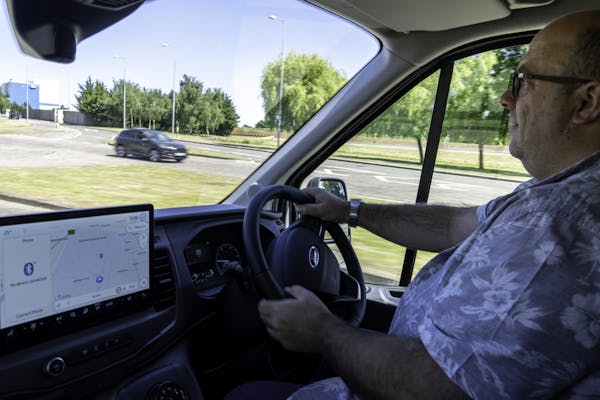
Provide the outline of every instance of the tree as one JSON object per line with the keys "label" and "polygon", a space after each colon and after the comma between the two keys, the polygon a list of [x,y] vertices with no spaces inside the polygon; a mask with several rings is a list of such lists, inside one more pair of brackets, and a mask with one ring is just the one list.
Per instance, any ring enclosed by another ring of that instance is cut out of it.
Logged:
{"label": "tree", "polygon": [[502,115],[503,109],[498,100],[498,95],[505,90],[507,81],[502,74],[497,73],[495,68],[498,64],[497,51],[490,51],[473,56],[464,58],[455,63],[448,105],[448,110],[444,128],[445,133],[457,141],[475,143],[479,144],[479,168],[484,169],[483,154],[483,148],[485,144],[494,144],[498,142],[499,131],[492,122]]}
{"label": "tree", "polygon": [[420,163],[423,163],[424,156],[423,145],[423,139],[427,137],[429,130],[431,115],[435,97],[439,73],[435,73],[425,79],[407,93],[396,102],[362,131],[362,134],[369,136],[408,137],[416,139],[420,158]]}
{"label": "tree", "polygon": [[236,111],[234,104],[230,97],[220,89],[215,89],[213,93],[213,98],[218,107],[222,117],[221,122],[215,129],[215,134],[222,136],[229,136],[238,125],[239,121],[239,116]]}
{"label": "tree", "polygon": [[182,131],[191,134],[195,132],[199,132],[201,128],[200,123],[200,111],[202,99],[203,84],[195,78],[185,74],[180,82],[180,93],[176,100],[177,104],[177,115]]}
{"label": "tree", "polygon": [[[512,71],[516,69],[520,61],[525,55],[529,47],[528,43],[527,45],[515,46],[496,50],[497,63],[492,70],[492,74],[495,76],[502,76],[503,74],[506,76],[508,71]],[[508,128],[509,116],[509,109],[504,108],[500,119],[497,143],[505,145]]]}
{"label": "tree", "polygon": [[[315,54],[297,54],[290,51],[284,62],[284,73],[281,130],[295,131],[319,109],[342,87],[346,80],[343,74],[337,70],[326,60]],[[264,67],[261,80],[261,92],[265,114],[264,124],[273,129],[277,127],[277,119],[279,112],[279,94],[281,67],[281,57],[279,59],[269,63]]]}
{"label": "tree", "polygon": [[177,99],[178,116],[182,130],[191,134],[197,132],[201,132],[205,134],[229,135],[238,124],[239,118],[232,101],[229,96],[220,89],[204,89],[203,83],[192,77],[185,75],[180,83],[180,93]]}
{"label": "tree", "polygon": [[148,123],[148,128],[156,129],[156,121],[159,121],[159,128],[166,128],[170,123],[168,125],[163,123],[167,116],[171,116],[170,110],[171,104],[170,99],[158,89],[152,89],[148,90],[144,89],[141,104],[142,102],[141,118]]}
{"label": "tree", "polygon": [[501,48],[495,51],[496,59],[497,61],[492,70],[492,76],[498,76],[502,74],[506,71],[511,71],[517,68],[518,64],[524,57],[527,52],[529,44],[524,45]]}
{"label": "tree", "polygon": [[[180,92],[177,98],[177,116],[180,126],[184,132],[193,133],[203,132],[207,134],[228,135],[236,128],[239,121],[239,116],[230,97],[220,89],[204,89],[203,83],[194,78],[185,74],[180,84]],[[152,129],[167,130],[171,127],[171,104],[172,93],[164,94],[161,90],[141,88],[138,84],[126,81],[126,97],[127,125],[147,126]],[[80,93],[77,97],[78,109],[92,117],[95,123],[116,126],[123,124],[123,80],[115,80],[110,91],[99,81],[93,81],[89,76],[85,83],[79,86]]]}
{"label": "tree", "polygon": [[110,119],[110,115],[108,105],[110,97],[110,93],[103,82],[97,80],[93,81],[89,76],[84,84],[79,84],[79,93],[76,97],[78,110],[92,118],[94,122],[101,125],[106,123]]}
{"label": "tree", "polygon": [[9,99],[5,96],[2,94],[0,94],[0,112],[3,113],[8,109],[11,109],[11,103]]}

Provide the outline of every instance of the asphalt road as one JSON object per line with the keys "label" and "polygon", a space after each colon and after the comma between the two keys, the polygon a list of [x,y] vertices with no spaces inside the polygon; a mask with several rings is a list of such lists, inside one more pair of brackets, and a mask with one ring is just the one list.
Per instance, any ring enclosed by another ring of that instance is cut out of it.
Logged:
{"label": "asphalt road", "polygon": [[[132,157],[122,158],[115,156],[113,146],[106,145],[115,132],[75,126],[63,126],[54,133],[32,134],[0,134],[0,168],[21,167],[73,167],[91,165],[138,165],[151,162],[146,160]],[[333,176],[347,180],[349,196],[377,201],[396,202],[414,202],[418,185],[419,171],[415,169],[381,166],[334,160],[329,160],[312,175]],[[499,195],[510,192],[519,182],[472,177],[454,174],[435,173],[429,201],[435,203],[471,205],[481,204]],[[162,161],[161,166],[194,171],[209,171],[217,175],[226,176],[240,179],[244,178],[268,156],[268,152],[238,147],[188,143],[187,146],[207,151],[216,151],[220,153],[230,153],[243,156],[245,160],[235,160],[192,156],[180,163]],[[38,205],[14,202],[0,196],[0,215],[31,212],[45,210]]]}

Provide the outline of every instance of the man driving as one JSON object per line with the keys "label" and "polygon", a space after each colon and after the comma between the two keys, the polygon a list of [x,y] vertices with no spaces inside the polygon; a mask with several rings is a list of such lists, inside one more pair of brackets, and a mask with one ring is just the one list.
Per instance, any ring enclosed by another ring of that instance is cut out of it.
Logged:
{"label": "man driving", "polygon": [[[512,76],[509,87],[500,97],[501,104],[510,110],[510,151],[533,177],[510,193],[479,207],[464,208],[436,205],[387,205],[362,203],[354,212],[360,226],[401,246],[440,253],[415,276],[399,303],[388,334],[355,329],[332,314],[313,293],[297,285],[286,289],[293,298],[261,301],[258,308],[269,334],[289,350],[321,354],[341,376],[314,383],[292,393],[290,399],[333,399],[466,398],[485,399],[600,398],[600,10],[569,15],[550,24],[533,38],[528,52]],[[306,189],[315,199],[315,203],[298,205],[299,212],[333,222],[348,222],[350,204],[320,189]]]}

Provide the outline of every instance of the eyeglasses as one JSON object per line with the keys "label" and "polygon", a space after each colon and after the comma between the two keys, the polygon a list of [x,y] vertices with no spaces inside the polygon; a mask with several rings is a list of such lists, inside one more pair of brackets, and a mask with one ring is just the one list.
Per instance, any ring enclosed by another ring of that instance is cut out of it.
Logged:
{"label": "eyeglasses", "polygon": [[593,80],[580,78],[566,77],[554,76],[542,75],[530,74],[514,70],[511,75],[510,82],[512,93],[513,98],[516,99],[519,93],[523,80],[527,79],[534,80],[540,80],[563,84],[581,83],[581,84],[590,82]]}

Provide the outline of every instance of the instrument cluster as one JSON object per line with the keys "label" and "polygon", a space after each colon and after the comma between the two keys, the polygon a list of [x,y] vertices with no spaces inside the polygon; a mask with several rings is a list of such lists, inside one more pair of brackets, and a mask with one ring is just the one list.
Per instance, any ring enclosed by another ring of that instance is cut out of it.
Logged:
{"label": "instrument cluster", "polygon": [[230,270],[237,271],[241,271],[244,260],[242,236],[242,228],[241,224],[230,224],[206,229],[199,233],[184,249],[184,255],[188,268],[196,289],[202,289],[209,288],[224,283],[226,278],[226,273]]}

